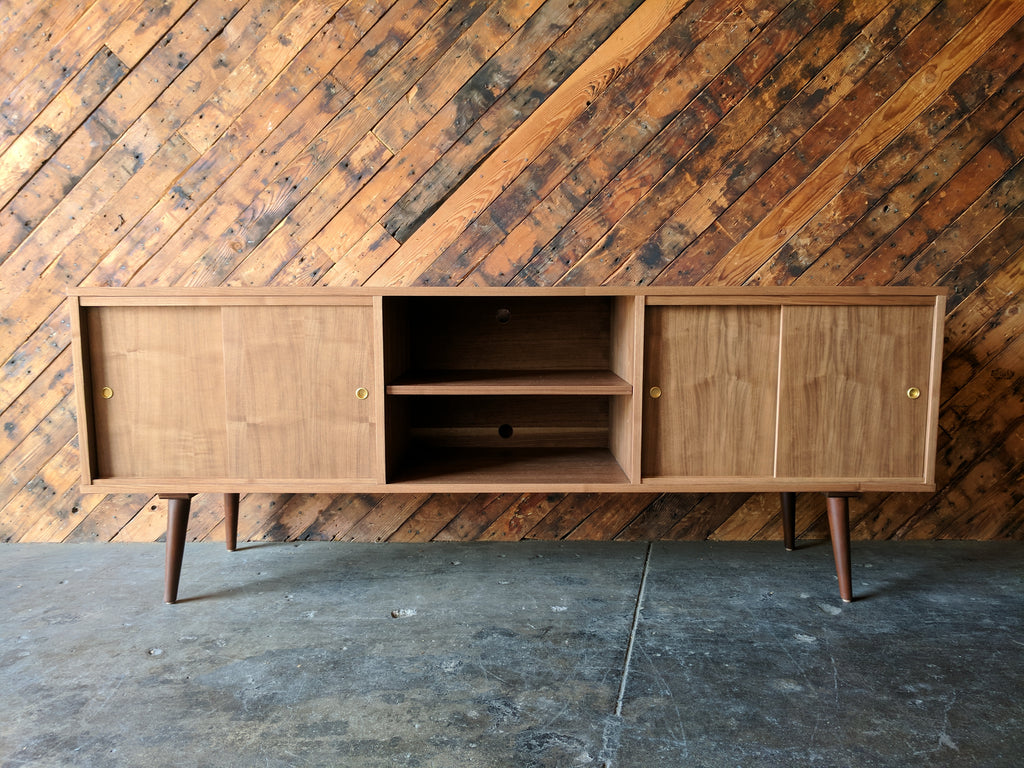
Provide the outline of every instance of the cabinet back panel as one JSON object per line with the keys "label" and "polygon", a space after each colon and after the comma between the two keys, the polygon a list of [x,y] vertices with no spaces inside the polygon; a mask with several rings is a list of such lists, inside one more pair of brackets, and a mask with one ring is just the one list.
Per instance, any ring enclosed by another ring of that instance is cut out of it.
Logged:
{"label": "cabinet back panel", "polygon": [[[643,439],[642,472],[645,477],[730,476],[771,476],[773,472],[778,359],[779,307],[756,306],[666,306],[647,308],[645,323],[645,381],[643,389]],[[660,387],[661,397],[652,398],[650,388]]]}
{"label": "cabinet back panel", "polygon": [[451,447],[472,446],[495,448],[561,447],[607,447],[609,438],[609,398],[605,396],[570,397],[548,396],[474,396],[465,397],[424,396],[410,398],[411,437],[416,443]]}
{"label": "cabinet back panel", "polygon": [[[206,478],[223,476],[226,464],[226,438],[224,416],[225,381],[221,342],[221,321],[219,308],[165,307],[111,307],[90,307],[86,312],[91,377],[92,409],[96,433],[103,438],[96,441],[97,476],[101,478],[162,477],[189,477]],[[104,397],[104,388],[108,388],[109,399]]]}
{"label": "cabinet back panel", "polygon": [[[844,477],[865,479],[924,476],[928,410],[931,393],[930,373],[933,308],[924,306],[784,307],[780,415],[779,449],[778,470],[779,477]],[[912,386],[920,389],[920,397],[911,400],[907,393]]]}
{"label": "cabinet back panel", "polygon": [[[373,479],[375,465],[374,398],[382,395],[374,390],[372,347],[373,317],[371,307],[282,306],[276,307],[224,307],[224,339],[228,376],[227,413],[231,475],[242,478]],[[368,391],[367,399],[357,399],[356,392],[361,387]]]}
{"label": "cabinet back panel", "polygon": [[605,297],[440,297],[409,299],[407,307],[412,366],[419,370],[549,370],[610,369],[611,301]]}

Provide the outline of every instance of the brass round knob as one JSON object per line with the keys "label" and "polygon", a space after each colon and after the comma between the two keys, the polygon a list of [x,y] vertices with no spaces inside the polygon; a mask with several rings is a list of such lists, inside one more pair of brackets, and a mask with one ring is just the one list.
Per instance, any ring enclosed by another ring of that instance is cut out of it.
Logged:
{"label": "brass round knob", "polygon": [[356,390],[355,396],[356,394],[357,399],[364,400],[368,398],[369,394],[368,389],[361,387]]}
{"label": "brass round knob", "polygon": [[101,396],[105,399],[109,399],[113,397],[113,390],[109,387],[103,387],[101,391]]}
{"label": "brass round knob", "polygon": [[907,391],[907,395],[909,399],[915,400],[919,398],[921,394],[921,390],[916,387],[910,387]]}
{"label": "brass round knob", "polygon": [[650,396],[654,399],[660,398],[662,394],[662,390],[658,386],[653,386],[650,390]]}

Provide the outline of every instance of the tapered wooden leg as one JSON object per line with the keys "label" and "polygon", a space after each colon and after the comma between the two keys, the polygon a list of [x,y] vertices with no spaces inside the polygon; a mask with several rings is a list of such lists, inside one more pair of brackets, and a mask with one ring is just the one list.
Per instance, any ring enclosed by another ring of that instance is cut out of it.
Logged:
{"label": "tapered wooden leg", "polygon": [[828,495],[826,500],[830,531],[841,599],[846,602],[852,602],[852,585],[850,551],[849,514],[848,496]]}
{"label": "tapered wooden leg", "polygon": [[228,551],[235,551],[237,544],[237,531],[239,500],[239,493],[229,493],[224,495],[225,531],[225,540]]}
{"label": "tapered wooden leg", "polygon": [[168,501],[168,524],[166,536],[165,583],[164,601],[169,604],[176,603],[189,515],[191,498],[195,494],[166,494],[159,497]]}
{"label": "tapered wooden leg", "polygon": [[784,542],[785,548],[789,551],[795,550],[795,522],[796,492],[781,492],[781,512],[783,528]]}

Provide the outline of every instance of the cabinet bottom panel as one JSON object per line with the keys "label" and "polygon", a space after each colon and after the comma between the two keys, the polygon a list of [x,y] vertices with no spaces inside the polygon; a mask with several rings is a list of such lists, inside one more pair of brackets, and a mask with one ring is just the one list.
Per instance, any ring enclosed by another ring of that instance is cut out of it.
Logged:
{"label": "cabinet bottom panel", "polygon": [[726,492],[772,493],[782,491],[819,492],[933,492],[936,486],[919,478],[857,479],[729,477],[648,478],[630,484],[620,466],[607,449],[527,449],[512,452],[491,450],[450,448],[431,451],[431,456],[408,455],[387,484],[381,484],[370,479],[311,479],[305,480],[274,478],[251,479],[233,478],[104,478],[79,486],[82,493],[298,493],[385,493],[578,492],[703,493]]}
{"label": "cabinet bottom panel", "polygon": [[388,486],[399,492],[404,483],[415,484],[426,483],[448,486],[476,487],[521,485],[540,486],[629,484],[626,474],[607,448],[574,448],[570,447],[528,448],[434,447],[412,450],[405,456],[393,478],[389,478]]}

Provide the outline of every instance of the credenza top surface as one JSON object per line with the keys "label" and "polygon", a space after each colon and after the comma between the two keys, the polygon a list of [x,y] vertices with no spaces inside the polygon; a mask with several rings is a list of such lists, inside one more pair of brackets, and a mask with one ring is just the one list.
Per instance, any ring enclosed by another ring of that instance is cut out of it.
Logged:
{"label": "credenza top surface", "polygon": [[237,302],[286,302],[315,303],[349,299],[353,303],[372,303],[374,297],[447,297],[456,298],[508,296],[588,297],[643,296],[651,304],[676,301],[715,303],[836,303],[913,302],[930,303],[935,297],[948,295],[948,289],[937,287],[903,286],[804,287],[788,286],[688,287],[633,286],[629,287],[600,286],[592,287],[557,286],[543,287],[360,287],[311,286],[248,287],[76,287],[68,289],[68,295],[77,298],[82,305],[148,303],[219,304]]}

